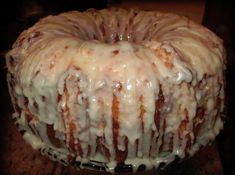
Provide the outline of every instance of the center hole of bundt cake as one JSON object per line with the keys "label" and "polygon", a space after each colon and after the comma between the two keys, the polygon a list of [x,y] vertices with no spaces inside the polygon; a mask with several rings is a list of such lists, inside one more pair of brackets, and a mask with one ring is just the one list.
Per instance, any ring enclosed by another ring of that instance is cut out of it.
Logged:
{"label": "center hole of bundt cake", "polygon": [[132,42],[136,43],[136,41],[134,37],[130,34],[120,33],[116,32],[110,33],[105,33],[105,31],[103,31],[101,36],[94,35],[92,39],[91,37],[90,39],[97,40],[104,43],[109,44],[113,44],[121,41],[125,41]]}
{"label": "center hole of bundt cake", "polygon": [[117,33],[113,33],[110,35],[110,39],[109,37],[105,42],[109,44],[110,43],[115,43],[121,41],[126,41],[133,42],[133,39],[131,35],[129,34]]}
{"label": "center hole of bundt cake", "polygon": [[97,31],[93,33],[88,33],[86,37],[83,39],[88,40],[96,40],[107,44],[111,44],[116,43],[121,41],[125,41],[133,43],[140,44],[144,41],[142,40],[146,40],[147,38],[146,34],[143,32],[137,32],[132,30],[130,31],[126,31],[127,29],[123,31],[120,31],[120,29],[110,29],[106,26],[104,25],[100,25],[98,29],[100,31]]}

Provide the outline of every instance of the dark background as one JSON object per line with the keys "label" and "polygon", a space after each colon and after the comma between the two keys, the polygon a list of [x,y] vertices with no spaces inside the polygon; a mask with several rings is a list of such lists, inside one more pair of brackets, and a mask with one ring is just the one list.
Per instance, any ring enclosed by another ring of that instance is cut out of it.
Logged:
{"label": "dark background", "polygon": [[226,89],[226,94],[225,115],[226,115],[224,129],[217,138],[217,142],[224,170],[225,175],[231,174],[229,175],[234,174],[235,152],[235,8],[233,1],[211,0],[206,1],[206,6],[204,15],[203,24],[204,25],[213,31],[224,40],[224,45],[226,49],[227,53],[227,59],[226,82],[227,82]]}
{"label": "dark background", "polygon": [[[9,95],[7,89],[6,79],[5,54],[11,47],[17,36],[25,29],[31,26],[40,18],[50,14],[56,14],[63,11],[74,10],[78,10],[82,11],[89,8],[101,9],[107,7],[108,4],[113,3],[120,3],[122,0],[30,0],[8,0],[0,2],[0,115],[0,123],[3,116],[3,113],[12,112]],[[235,63],[235,7],[233,2],[228,0],[227,1],[221,0],[208,0],[206,1],[203,24],[213,31],[224,40],[224,45],[227,51],[227,61],[226,80],[227,84],[226,89],[226,93],[225,124],[224,129],[217,138],[217,142],[222,163],[225,175],[233,173],[235,160],[235,118]]]}

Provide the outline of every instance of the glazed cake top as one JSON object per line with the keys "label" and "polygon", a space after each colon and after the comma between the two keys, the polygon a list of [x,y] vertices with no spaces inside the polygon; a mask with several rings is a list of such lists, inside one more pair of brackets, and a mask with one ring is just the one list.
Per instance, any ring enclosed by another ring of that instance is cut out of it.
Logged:
{"label": "glazed cake top", "polygon": [[[115,9],[116,10],[89,11],[82,13],[76,11],[61,14],[57,16],[50,16],[41,20],[35,25],[22,33],[15,43],[12,50],[8,55],[11,55],[17,65],[13,67],[9,66],[11,72],[16,74],[20,82],[28,84],[37,75],[42,81],[53,84],[57,83],[59,76],[70,66],[78,67],[82,70],[86,72],[91,76],[97,73],[105,74],[101,71],[107,70],[107,65],[115,67],[115,71],[122,72],[123,65],[126,65],[128,70],[133,71],[139,63],[142,65],[141,61],[155,63],[160,74],[152,76],[167,77],[173,81],[188,80],[186,81],[201,80],[204,74],[210,75],[217,74],[223,68],[224,54],[222,43],[220,39],[207,29],[195,23],[184,17],[165,13],[146,11]],[[139,59],[133,61],[132,57],[139,57]],[[113,59],[114,55],[122,60],[117,59]],[[150,73],[145,70],[145,74]],[[43,76],[49,74],[52,76]],[[40,83],[42,87],[45,84]],[[133,68],[129,69],[128,65]],[[113,73],[112,69],[109,73]],[[102,79],[102,77],[96,79]]]}

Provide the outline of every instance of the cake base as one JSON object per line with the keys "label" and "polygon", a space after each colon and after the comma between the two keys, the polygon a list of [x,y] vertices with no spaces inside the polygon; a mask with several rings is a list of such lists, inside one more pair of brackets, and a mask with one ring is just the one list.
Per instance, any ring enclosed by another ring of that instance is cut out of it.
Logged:
{"label": "cake base", "polygon": [[[12,124],[11,117],[9,113],[5,113],[0,117],[0,121],[3,127],[0,128],[0,133],[1,143],[6,143],[4,147],[0,147],[0,159],[1,163],[0,174],[36,174],[43,175],[48,174],[59,175],[64,174],[75,175],[78,173],[82,175],[88,174],[93,175],[108,175],[111,173],[106,173],[102,171],[95,171],[83,169],[77,169],[73,167],[65,166],[60,163],[49,160],[47,157],[41,155],[39,151],[33,150],[30,145],[25,142],[21,135],[20,135],[16,126]],[[220,158],[216,144],[215,142],[199,151],[196,155],[189,159],[179,162],[172,163],[170,166],[163,170],[158,170],[158,175],[168,175],[173,174],[172,172],[177,175],[184,175],[188,174],[197,175],[203,175],[207,174],[222,175],[223,171]],[[152,171],[140,172],[136,175],[142,175],[146,174],[151,175],[155,175],[157,170],[150,170]],[[127,175],[132,173],[126,173]]]}

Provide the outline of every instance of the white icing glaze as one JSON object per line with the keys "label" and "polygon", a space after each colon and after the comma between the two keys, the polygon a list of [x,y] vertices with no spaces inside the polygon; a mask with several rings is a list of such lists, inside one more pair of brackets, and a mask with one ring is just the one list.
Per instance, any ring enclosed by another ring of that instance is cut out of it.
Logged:
{"label": "white icing glaze", "polygon": [[31,134],[28,132],[26,132],[23,136],[24,139],[31,145],[33,149],[38,149],[43,147],[44,145],[44,143],[37,137],[33,134]]}
{"label": "white icing glaze", "polygon": [[[58,152],[63,152],[61,159],[67,159],[67,154],[84,163],[94,160],[105,162],[108,171],[113,172],[118,161],[132,164],[135,172],[142,163],[146,165],[147,169],[156,168],[163,162],[167,164],[173,161],[176,155],[182,158],[186,155],[192,155],[199,149],[200,145],[204,145],[213,140],[223,126],[220,114],[223,110],[224,92],[223,73],[225,60],[224,51],[221,40],[208,30],[194,23],[186,18],[171,14],[165,14],[158,12],[148,12],[136,10],[109,9],[109,10],[64,13],[57,16],[50,16],[43,19],[21,34],[7,55],[8,79],[10,93],[15,109],[21,113],[21,117],[16,117],[20,127],[27,131],[23,137],[35,148],[45,148],[46,145]],[[61,147],[57,149],[49,138],[47,125],[52,125],[55,133],[55,138],[60,141]]]}

